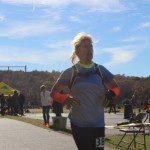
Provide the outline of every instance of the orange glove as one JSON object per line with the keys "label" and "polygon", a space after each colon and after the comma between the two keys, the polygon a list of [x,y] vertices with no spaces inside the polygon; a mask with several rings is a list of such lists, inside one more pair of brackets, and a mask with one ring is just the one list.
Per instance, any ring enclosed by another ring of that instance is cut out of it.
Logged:
{"label": "orange glove", "polygon": [[109,90],[112,90],[110,91],[114,91],[112,92],[116,95],[114,96],[119,96],[120,94],[120,88],[119,87],[115,87]]}
{"label": "orange glove", "polygon": [[68,95],[68,94],[55,93],[53,97],[57,102],[62,103],[67,99]]}

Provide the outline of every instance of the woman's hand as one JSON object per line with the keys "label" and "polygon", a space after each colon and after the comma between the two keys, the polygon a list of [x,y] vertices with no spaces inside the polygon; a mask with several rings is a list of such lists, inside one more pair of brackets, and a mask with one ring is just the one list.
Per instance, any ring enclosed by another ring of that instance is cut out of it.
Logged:
{"label": "woman's hand", "polygon": [[68,96],[64,103],[63,104],[67,106],[67,108],[78,106],[80,105],[80,104],[79,100],[74,99],[72,96]]}

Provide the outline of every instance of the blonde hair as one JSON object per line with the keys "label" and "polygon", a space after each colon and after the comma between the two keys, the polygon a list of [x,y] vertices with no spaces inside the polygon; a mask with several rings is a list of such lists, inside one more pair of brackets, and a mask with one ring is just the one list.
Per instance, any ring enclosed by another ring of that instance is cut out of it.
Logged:
{"label": "blonde hair", "polygon": [[41,91],[47,87],[45,85],[41,85],[40,87],[40,91]]}
{"label": "blonde hair", "polygon": [[92,44],[93,42],[91,35],[84,32],[81,32],[77,34],[74,38],[72,42],[73,48],[72,55],[71,53],[70,59],[73,65],[74,63],[74,61],[77,56],[76,57],[76,52],[83,40],[84,41],[86,39],[88,39]]}

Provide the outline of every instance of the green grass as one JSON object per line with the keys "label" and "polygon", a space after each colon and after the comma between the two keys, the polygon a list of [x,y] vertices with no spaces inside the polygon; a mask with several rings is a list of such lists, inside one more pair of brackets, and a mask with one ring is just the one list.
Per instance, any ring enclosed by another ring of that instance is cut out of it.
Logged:
{"label": "green grass", "polygon": [[[42,113],[42,109],[41,108],[39,109],[29,109],[29,113]],[[70,111],[64,107],[63,109],[63,113],[68,113]],[[52,109],[50,109],[50,112],[52,112]]]}
{"label": "green grass", "polygon": [[29,109],[29,113],[42,113],[42,109]]}
{"label": "green grass", "polygon": [[[105,143],[107,147],[112,147],[110,148],[117,149],[126,150],[127,148],[127,146],[128,144],[122,142],[118,148],[116,148],[116,146],[121,138],[123,136],[119,135],[106,135],[106,143]],[[136,148],[134,148],[134,144],[132,144],[130,149],[133,150],[143,150],[144,148],[144,146],[139,144],[138,143]],[[150,148],[150,143],[149,145],[150,137],[149,135],[146,135],[146,142],[147,146],[146,144],[147,150],[149,150]],[[136,141],[143,143],[143,135],[138,135],[136,139]],[[125,137],[126,142],[127,141],[132,141],[130,140],[134,137],[131,135],[129,135]]]}

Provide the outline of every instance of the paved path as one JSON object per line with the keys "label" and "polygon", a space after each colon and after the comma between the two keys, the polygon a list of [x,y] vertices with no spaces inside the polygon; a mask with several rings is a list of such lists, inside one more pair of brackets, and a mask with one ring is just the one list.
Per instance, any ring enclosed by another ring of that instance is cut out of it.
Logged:
{"label": "paved path", "polygon": [[0,118],[0,150],[77,150],[75,144],[71,135],[68,135],[61,133],[56,132],[52,130],[42,129],[44,128],[37,127],[33,125],[19,121],[5,118]]}
{"label": "paved path", "polygon": [[[5,118],[0,118],[0,150],[77,150],[76,146],[72,137],[72,135],[70,135],[58,132],[51,130],[44,129],[27,123],[11,119]],[[105,150],[112,150],[109,148],[105,147]]]}

